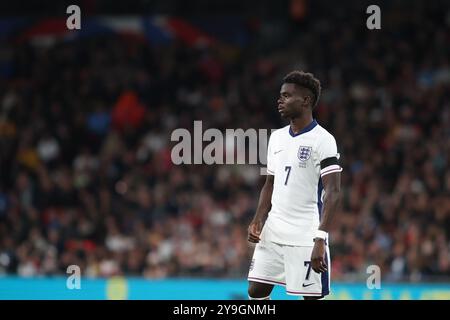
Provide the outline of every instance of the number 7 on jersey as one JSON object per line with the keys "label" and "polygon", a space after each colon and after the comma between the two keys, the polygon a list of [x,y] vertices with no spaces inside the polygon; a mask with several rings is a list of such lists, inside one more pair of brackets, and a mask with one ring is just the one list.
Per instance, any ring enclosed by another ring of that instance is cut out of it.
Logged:
{"label": "number 7 on jersey", "polygon": [[286,166],[285,169],[286,172],[287,170],[287,174],[284,185],[288,185],[287,184],[291,170],[291,166]]}

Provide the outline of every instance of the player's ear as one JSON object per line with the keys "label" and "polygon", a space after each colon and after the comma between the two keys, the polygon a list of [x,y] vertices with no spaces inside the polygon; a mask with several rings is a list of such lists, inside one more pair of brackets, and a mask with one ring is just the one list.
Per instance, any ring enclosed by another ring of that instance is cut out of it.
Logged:
{"label": "player's ear", "polygon": [[308,107],[312,105],[312,100],[310,96],[309,95],[305,95],[304,97],[303,95],[303,106],[306,108],[310,108]]}

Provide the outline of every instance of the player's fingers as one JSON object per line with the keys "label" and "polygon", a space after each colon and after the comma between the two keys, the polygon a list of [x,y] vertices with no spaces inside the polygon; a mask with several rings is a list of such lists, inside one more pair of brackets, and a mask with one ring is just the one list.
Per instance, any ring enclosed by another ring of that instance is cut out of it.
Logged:
{"label": "player's fingers", "polygon": [[251,227],[251,233],[257,235],[261,234],[260,233],[260,230],[258,226],[256,224],[252,224]]}
{"label": "player's fingers", "polygon": [[249,238],[248,241],[252,243],[258,243],[259,241],[259,239],[251,238]]}
{"label": "player's fingers", "polygon": [[259,237],[255,235],[250,233],[248,236],[248,241],[256,243],[259,242]]}
{"label": "player's fingers", "polygon": [[317,258],[313,258],[312,261],[312,269],[317,273],[321,273],[326,272],[327,269],[325,264],[323,260],[319,257]]}
{"label": "player's fingers", "polygon": [[250,229],[249,231],[249,235],[251,235],[251,236],[259,238],[259,234],[261,234],[257,231],[259,230]]}
{"label": "player's fingers", "polygon": [[322,259],[318,262],[320,262],[320,266],[319,268],[322,274],[323,273],[327,271],[327,267],[323,259]]}
{"label": "player's fingers", "polygon": [[254,239],[259,238],[257,236],[252,233],[249,233],[248,238],[250,239]]}

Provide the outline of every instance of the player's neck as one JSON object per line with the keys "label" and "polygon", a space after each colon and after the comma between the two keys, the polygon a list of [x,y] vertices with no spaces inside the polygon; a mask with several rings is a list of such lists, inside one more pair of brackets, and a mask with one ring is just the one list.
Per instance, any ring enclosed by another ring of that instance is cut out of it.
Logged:
{"label": "player's neck", "polygon": [[291,119],[290,124],[291,129],[294,134],[296,134],[308,126],[313,120],[312,114],[310,114],[297,118]]}

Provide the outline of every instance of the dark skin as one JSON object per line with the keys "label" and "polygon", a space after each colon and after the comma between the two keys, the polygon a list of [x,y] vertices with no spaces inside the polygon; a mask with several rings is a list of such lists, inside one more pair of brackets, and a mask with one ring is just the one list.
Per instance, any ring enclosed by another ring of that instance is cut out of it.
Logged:
{"label": "dark skin", "polygon": [[[267,175],[265,183],[260,193],[260,197],[255,216],[254,217],[248,228],[248,241],[252,243],[258,243],[260,240],[260,236],[262,228],[267,217],[267,215],[271,208],[271,200],[273,189],[274,175]],[[269,296],[274,286],[270,284],[258,283],[260,282],[249,281],[249,285],[248,292],[249,296],[256,298],[261,298]]]}
{"label": "dark skin", "polygon": [[253,219],[248,228],[248,241],[252,243],[258,243],[260,240],[260,234],[268,213],[271,208],[271,200],[273,189],[274,175],[267,175],[265,183],[261,191],[259,201],[254,219]]}
{"label": "dark skin", "polygon": [[[314,99],[312,94],[309,90],[290,83],[286,83],[281,86],[280,95],[278,102],[278,111],[282,117],[290,120],[290,124],[291,130],[295,133],[299,132],[313,121],[312,112],[312,106]],[[323,205],[322,216],[319,230],[329,232],[333,215],[338,204],[340,188],[340,173],[330,173],[322,178],[325,194]],[[248,241],[252,243],[258,243],[260,240],[260,234],[268,213],[270,211],[274,177],[271,175],[267,175],[265,183],[261,191],[258,206],[254,217],[248,228]],[[327,266],[325,262],[326,244],[324,240],[315,238],[313,250],[311,256],[311,267],[315,272],[320,273],[327,271]],[[260,298],[269,296],[273,288],[273,285],[250,281],[248,290],[251,297]],[[306,297],[305,295],[304,300],[315,300],[323,297]]]}

